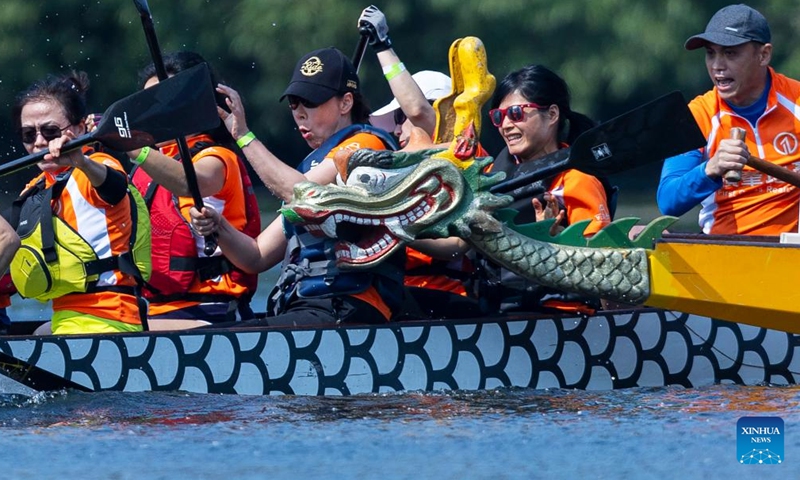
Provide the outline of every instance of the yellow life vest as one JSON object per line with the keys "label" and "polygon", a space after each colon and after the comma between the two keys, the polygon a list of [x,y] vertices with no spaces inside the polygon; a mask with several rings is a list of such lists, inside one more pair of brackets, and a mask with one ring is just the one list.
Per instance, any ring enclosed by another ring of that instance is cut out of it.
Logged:
{"label": "yellow life vest", "polygon": [[91,245],[75,230],[53,213],[51,206],[54,199],[58,199],[69,178],[71,170],[61,175],[52,187],[44,188],[44,179],[27,191],[14,202],[11,222],[21,239],[21,246],[11,262],[10,271],[14,283],[21,296],[45,301],[71,293],[81,293],[92,291],[101,273],[117,269],[135,278],[139,284],[149,279],[151,271],[150,253],[150,225],[146,207],[140,193],[130,184],[127,193],[131,202],[132,228],[129,252],[100,260]]}

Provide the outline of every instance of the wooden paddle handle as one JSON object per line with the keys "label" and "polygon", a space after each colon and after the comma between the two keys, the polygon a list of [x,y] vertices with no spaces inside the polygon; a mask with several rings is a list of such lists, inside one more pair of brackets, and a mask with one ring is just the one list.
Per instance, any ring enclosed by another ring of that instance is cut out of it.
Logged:
{"label": "wooden paddle handle", "polygon": [[[751,155],[748,159],[746,164],[752,168],[789,184],[800,188],[800,173]],[[729,170],[725,175],[725,180],[730,183],[741,182],[741,176],[739,171]],[[734,127],[731,131],[731,138],[741,139],[744,140],[746,133],[744,129]]]}
{"label": "wooden paddle handle", "polygon": [[790,169],[764,160],[760,158],[751,156],[748,160],[747,165],[759,171],[796,187],[800,187],[800,174]]}
{"label": "wooden paddle handle", "polygon": [[[741,171],[734,170],[730,170],[724,173],[724,180],[728,183],[737,183],[741,181]],[[742,128],[736,127],[731,128],[731,138],[734,139],[745,140],[746,136],[746,131]]]}

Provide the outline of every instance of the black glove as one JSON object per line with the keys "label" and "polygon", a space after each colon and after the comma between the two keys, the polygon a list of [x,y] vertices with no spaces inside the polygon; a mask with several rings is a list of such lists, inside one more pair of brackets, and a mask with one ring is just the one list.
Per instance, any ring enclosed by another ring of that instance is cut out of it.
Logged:
{"label": "black glove", "polygon": [[372,5],[363,10],[359,20],[359,31],[363,34],[369,35],[369,43],[373,48],[376,53],[391,48],[391,41],[388,36],[389,29],[387,24],[385,15],[376,6]]}

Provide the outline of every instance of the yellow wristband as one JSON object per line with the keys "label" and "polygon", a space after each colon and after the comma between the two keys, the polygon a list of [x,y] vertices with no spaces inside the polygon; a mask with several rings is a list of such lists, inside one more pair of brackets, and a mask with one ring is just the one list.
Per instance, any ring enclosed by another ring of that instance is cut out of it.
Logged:
{"label": "yellow wristband", "polygon": [[383,68],[383,72],[385,77],[387,81],[389,81],[394,78],[398,75],[407,70],[403,62],[400,62],[393,65]]}
{"label": "yellow wristband", "polygon": [[142,165],[146,160],[151,150],[152,149],[148,146],[144,146],[140,151],[140,152],[135,159],[131,159],[131,162],[136,164],[138,165]]}
{"label": "yellow wristband", "polygon": [[243,148],[250,144],[252,141],[256,139],[255,135],[251,130],[244,135],[236,140],[236,144],[241,148]]}

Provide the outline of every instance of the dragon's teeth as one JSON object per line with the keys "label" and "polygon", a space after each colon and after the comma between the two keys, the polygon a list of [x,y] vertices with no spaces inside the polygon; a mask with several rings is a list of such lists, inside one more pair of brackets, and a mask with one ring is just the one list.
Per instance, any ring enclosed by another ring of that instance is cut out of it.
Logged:
{"label": "dragon's teeth", "polygon": [[330,238],[336,238],[336,222],[335,217],[340,215],[338,214],[334,216],[328,216],[324,222],[320,224],[320,228],[325,235]]}
{"label": "dragon's teeth", "polygon": [[414,240],[413,236],[409,235],[405,230],[402,225],[400,219],[397,217],[391,217],[384,222],[384,224],[387,228],[395,237],[405,241],[410,242]]}

